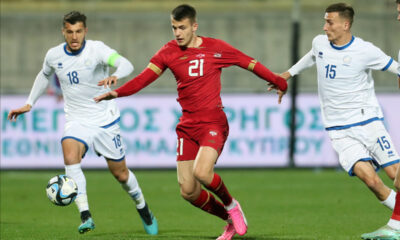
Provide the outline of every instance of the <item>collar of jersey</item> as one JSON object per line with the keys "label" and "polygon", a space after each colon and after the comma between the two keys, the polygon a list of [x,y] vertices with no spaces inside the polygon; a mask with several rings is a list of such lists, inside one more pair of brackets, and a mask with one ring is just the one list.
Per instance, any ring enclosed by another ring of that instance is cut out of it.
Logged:
{"label": "collar of jersey", "polygon": [[337,47],[339,46],[335,46],[331,41],[330,43],[331,47],[337,50],[342,50],[350,46],[353,42],[355,38],[353,35],[352,38],[350,42],[343,46]]}
{"label": "collar of jersey", "polygon": [[70,56],[75,56],[81,53],[85,47],[86,43],[86,40],[84,40],[83,45],[79,51],[75,52],[68,52],[67,49],[67,45],[65,42],[64,49],[65,53]]}

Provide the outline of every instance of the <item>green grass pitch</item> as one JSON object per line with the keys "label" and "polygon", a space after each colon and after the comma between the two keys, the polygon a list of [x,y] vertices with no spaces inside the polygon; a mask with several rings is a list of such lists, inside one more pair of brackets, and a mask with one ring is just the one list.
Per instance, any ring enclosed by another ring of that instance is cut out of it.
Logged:
{"label": "green grass pitch", "polygon": [[[0,239],[119,239],[216,239],[222,232],[224,222],[193,207],[181,198],[174,170],[139,170],[135,172],[147,200],[159,223],[159,236],[149,236],[145,234],[133,203],[108,171],[85,171],[90,207],[96,226],[95,230],[81,236],[77,230],[80,220],[75,204],[65,207],[59,207],[50,203],[45,194],[45,189],[48,179],[57,174],[62,174],[63,170],[50,170],[48,171],[0,171],[0,178],[0,232]],[[377,201],[372,193],[356,178],[349,178],[345,172],[329,169],[316,170],[303,169],[299,170],[277,169],[237,169],[233,170],[217,170],[233,195],[240,201],[249,223],[248,233],[244,236],[238,236],[234,239],[267,240],[336,240],[359,239],[362,233],[374,230],[387,222],[392,213]],[[381,173],[385,182],[392,187],[391,181]]]}

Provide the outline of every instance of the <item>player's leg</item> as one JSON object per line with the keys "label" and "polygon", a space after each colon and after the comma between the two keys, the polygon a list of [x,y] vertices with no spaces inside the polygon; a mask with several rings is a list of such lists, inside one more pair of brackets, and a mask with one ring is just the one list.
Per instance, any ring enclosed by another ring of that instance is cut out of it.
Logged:
{"label": "player's leg", "polygon": [[217,160],[219,154],[215,148],[207,146],[202,146],[199,150],[195,159],[193,173],[195,178],[200,182],[208,189],[218,196],[222,200],[227,211],[232,221],[236,231],[240,235],[244,235],[247,231],[247,222],[243,212],[240,205],[236,200],[232,198],[227,188],[221,178],[218,174],[214,172],[214,167]]}
{"label": "player's leg", "polygon": [[144,198],[144,196],[137,180],[133,172],[126,167],[126,162],[124,157],[122,160],[115,160],[106,158],[108,166],[110,171],[113,175],[120,183],[122,187],[129,195],[136,204],[136,208],[142,220],[143,225],[146,232],[151,235],[155,235],[158,234],[158,224],[156,219],[150,210]]}
{"label": "player's leg", "polygon": [[395,208],[394,207],[394,199],[395,195],[394,191],[385,185],[381,179],[377,174],[374,168],[370,162],[358,161],[354,166],[353,171],[356,176],[367,185],[367,186],[376,196],[381,202],[383,204],[391,209]]}
{"label": "player's leg", "polygon": [[367,125],[368,130],[372,136],[369,137],[371,140],[369,148],[373,155],[380,165],[384,167],[386,173],[392,180],[394,177],[394,185],[397,190],[394,207],[392,215],[390,219],[386,225],[371,233],[367,233],[362,235],[362,239],[400,239],[400,196],[399,192],[400,186],[400,172],[398,168],[399,163],[399,157],[393,143],[382,122],[378,121]]}
{"label": "player's leg", "polygon": [[196,207],[197,207],[226,221],[228,220],[228,215],[225,209],[223,204],[217,200],[215,198],[211,193],[201,188],[200,182],[194,177],[193,172],[193,168],[194,160],[188,160],[184,161],[177,161],[177,171],[178,181],[180,188],[181,196],[186,200]]}
{"label": "player's leg", "polygon": [[93,138],[93,146],[96,153],[105,157],[110,171],[113,175],[121,184],[123,188],[131,197],[135,203],[143,224],[145,231],[149,234],[154,235],[158,233],[158,226],[156,218],[154,217],[144,199],[144,197],[135,175],[126,167],[125,154],[125,148],[123,140],[120,134],[120,130],[119,125],[115,124],[106,128],[98,128]]}
{"label": "player's leg", "polygon": [[62,141],[62,146],[64,158],[65,169],[66,175],[72,178],[76,182],[78,189],[78,194],[75,201],[76,204],[80,213],[81,220],[82,224],[77,228],[80,233],[84,233],[91,230],[95,228],[89,209],[88,200],[86,190],[86,180],[81,167],[81,160],[87,150],[87,146],[84,141],[75,137],[71,137],[65,136]]}

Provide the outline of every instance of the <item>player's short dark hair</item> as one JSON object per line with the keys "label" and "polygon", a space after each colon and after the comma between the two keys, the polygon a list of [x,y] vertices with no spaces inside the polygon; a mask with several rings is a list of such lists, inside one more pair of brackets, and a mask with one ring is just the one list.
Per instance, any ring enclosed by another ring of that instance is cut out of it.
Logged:
{"label": "player's short dark hair", "polygon": [[400,4],[400,0],[396,0],[396,3],[399,4]]}
{"label": "player's short dark hair", "polygon": [[176,7],[176,8],[172,10],[171,15],[174,20],[179,21],[180,21],[186,18],[190,18],[189,19],[192,23],[195,22],[196,22],[196,12],[195,8],[191,6],[186,4],[183,4]]}
{"label": "player's short dark hair", "polygon": [[64,15],[63,24],[64,28],[67,22],[73,25],[78,22],[82,22],[85,28],[86,26],[86,16],[77,11],[72,11]]}
{"label": "player's short dark hair", "polygon": [[[325,11],[327,13],[334,12],[338,12],[340,17],[348,19],[350,23],[350,27],[352,25],[354,17],[354,10],[352,6],[348,4],[344,3],[336,3],[327,7]],[[396,0],[398,1],[400,0]]]}

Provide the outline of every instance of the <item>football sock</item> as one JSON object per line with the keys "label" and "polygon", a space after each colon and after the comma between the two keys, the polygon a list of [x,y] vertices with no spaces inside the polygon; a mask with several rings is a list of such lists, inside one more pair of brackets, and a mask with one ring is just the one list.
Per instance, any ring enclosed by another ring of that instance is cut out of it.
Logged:
{"label": "football sock", "polygon": [[152,223],[152,215],[149,209],[147,204],[144,205],[146,206],[142,207],[144,208],[138,209],[137,210],[139,214],[143,220],[147,225],[151,225]]}
{"label": "football sock", "polygon": [[145,200],[140,187],[139,186],[138,182],[133,172],[128,169],[129,174],[127,182],[121,184],[124,190],[128,192],[128,193],[135,202],[136,203],[136,207],[137,209],[141,209],[145,208],[146,205]]}
{"label": "football sock", "polygon": [[78,188],[78,193],[75,202],[78,208],[79,212],[83,212],[84,211],[89,210],[88,201],[86,191],[86,181],[85,177],[81,168],[81,164],[79,163],[77,164],[69,165],[65,165],[65,171],[66,175],[72,178],[75,182]]}
{"label": "football sock", "polygon": [[390,194],[389,195],[386,200],[380,202],[383,204],[383,205],[391,209],[392,211],[395,207],[396,197],[396,192],[393,191],[395,190],[391,190]]}
{"label": "football sock", "polygon": [[395,205],[391,218],[388,223],[388,227],[389,226],[394,229],[399,230],[400,230],[400,194],[398,191],[396,194],[396,201]]}
{"label": "football sock", "polygon": [[214,173],[213,179],[210,185],[206,186],[207,189],[211,191],[219,197],[224,204],[225,206],[229,206],[233,201],[232,202],[232,197],[228,191],[220,176],[218,174]]}
{"label": "football sock", "polygon": [[224,220],[228,220],[228,214],[222,203],[215,199],[215,197],[209,192],[202,189],[198,199],[194,200],[196,201],[191,202],[191,204],[209,213],[219,217]]}
{"label": "football sock", "polygon": [[82,223],[86,221],[87,219],[91,217],[91,213],[87,210],[86,211],[82,211],[80,214],[81,219]]}

